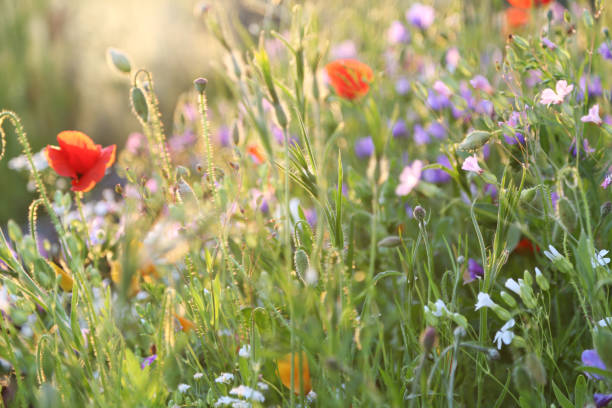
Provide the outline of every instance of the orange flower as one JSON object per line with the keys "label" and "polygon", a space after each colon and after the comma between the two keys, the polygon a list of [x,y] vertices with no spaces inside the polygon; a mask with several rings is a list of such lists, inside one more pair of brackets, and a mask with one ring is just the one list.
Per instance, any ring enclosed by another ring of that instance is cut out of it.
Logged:
{"label": "orange flower", "polygon": [[195,326],[195,323],[183,317],[182,317],[175,313],[174,316],[178,321],[180,324],[181,328],[183,332],[187,333],[192,330]]}
{"label": "orange flower", "polygon": [[[293,354],[293,363],[294,367],[293,376],[293,389],[296,394],[300,394],[300,382],[305,395],[312,390],[307,356],[303,351],[301,354],[301,361],[302,367],[301,374],[299,370],[300,366],[300,360],[297,355]],[[277,363],[279,376],[282,382],[287,388],[291,388],[291,355],[287,354]]]}
{"label": "orange flower", "polygon": [[373,71],[369,66],[354,59],[339,59],[328,64],[325,68],[331,84],[337,94],[345,99],[352,100],[364,96],[369,90],[369,84],[373,79]]}
{"label": "orange flower", "polygon": [[57,137],[59,147],[48,145],[45,150],[45,155],[49,164],[58,175],[72,178],[72,190],[86,192],[91,190],[104,176],[106,170],[114,163],[115,157],[116,146],[112,145],[104,148],[100,145],[96,145],[86,134],[78,131],[62,131]]}
{"label": "orange flower", "polygon": [[531,8],[533,4],[533,0],[508,0],[509,3],[514,7],[523,9],[527,9]]}
{"label": "orange flower", "polygon": [[263,154],[260,151],[257,145],[249,145],[247,149],[248,154],[250,155],[255,164],[259,165],[265,162],[265,158]]}

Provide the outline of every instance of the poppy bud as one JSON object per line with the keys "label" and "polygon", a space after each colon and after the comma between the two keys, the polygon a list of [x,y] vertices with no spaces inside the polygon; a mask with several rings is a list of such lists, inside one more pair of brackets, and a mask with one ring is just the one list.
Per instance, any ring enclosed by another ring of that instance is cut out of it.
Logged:
{"label": "poppy bud", "polygon": [[234,124],[232,132],[232,138],[235,145],[238,145],[240,140],[240,136],[239,129],[237,125],[238,124]]}
{"label": "poppy bud", "polygon": [[113,48],[109,48],[107,52],[107,59],[110,65],[116,69],[120,72],[128,74],[131,72],[131,64],[129,59],[127,55],[121,51],[117,49]]}
{"label": "poppy bud", "polygon": [[389,236],[384,238],[378,242],[378,246],[387,248],[391,248],[399,246],[401,243],[401,239],[397,236]]}
{"label": "poppy bud", "polygon": [[414,218],[418,220],[418,221],[422,221],[425,219],[426,213],[425,209],[421,206],[419,205],[414,208],[413,213]]}
{"label": "poppy bud", "polygon": [[208,82],[207,79],[201,77],[194,80],[194,85],[196,89],[199,94],[203,94],[205,92],[207,85]]}
{"label": "poppy bud", "polygon": [[602,219],[609,215],[612,210],[612,202],[608,201],[601,205],[600,210],[600,215]]}
{"label": "poppy bud", "polygon": [[429,353],[434,347],[437,340],[437,334],[435,328],[430,326],[423,331],[421,335],[421,344],[423,348],[425,353]]}
{"label": "poppy bud", "polygon": [[134,112],[145,124],[148,120],[148,107],[145,95],[140,88],[133,87],[130,94],[130,99],[132,107]]}
{"label": "poppy bud", "polygon": [[308,256],[306,252],[302,249],[297,249],[294,254],[294,259],[297,275],[298,273],[299,278],[303,280],[307,272],[310,265]]}
{"label": "poppy bud", "polygon": [[485,145],[491,138],[491,134],[486,131],[476,130],[469,133],[463,141],[458,145],[457,150],[462,151],[473,151],[478,149]]}

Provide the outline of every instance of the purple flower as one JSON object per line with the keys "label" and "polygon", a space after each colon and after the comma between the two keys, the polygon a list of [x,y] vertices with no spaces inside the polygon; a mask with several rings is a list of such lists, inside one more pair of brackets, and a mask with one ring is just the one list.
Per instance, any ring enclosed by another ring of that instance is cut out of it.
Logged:
{"label": "purple flower", "polygon": [[527,77],[525,81],[526,85],[531,88],[535,86],[541,82],[542,81],[541,77],[542,75],[541,71],[537,70],[529,70],[527,74]]}
{"label": "purple flower", "polygon": [[400,21],[394,20],[391,24],[387,32],[387,36],[389,43],[394,44],[404,43],[408,43],[410,39],[410,35],[404,25]]}
{"label": "purple flower", "polygon": [[430,142],[430,137],[429,135],[420,124],[416,124],[413,129],[413,138],[415,142],[417,145],[421,145],[426,144]]}
{"label": "purple flower", "polygon": [[[605,365],[599,356],[596,350],[592,349],[588,349],[584,350],[581,356],[581,359],[584,366],[597,368],[603,370],[607,370]],[[592,374],[587,372],[584,373],[590,378],[594,378],[600,380],[603,378],[596,374]]]}
{"label": "purple flower", "polygon": [[466,158],[462,166],[462,170],[470,172],[474,172],[478,174],[482,174],[484,171],[479,165],[478,160],[476,155],[474,155],[467,158]]}
{"label": "purple flower", "polygon": [[[522,145],[526,142],[524,136],[521,132],[515,132],[514,136],[504,133],[503,135],[506,142],[511,145],[518,143]],[[520,124],[521,114],[515,111],[511,113],[511,114],[507,122],[505,122],[509,127],[515,128]],[[504,123],[504,122],[499,122],[500,125]]]}
{"label": "purple flower", "polygon": [[492,116],[494,112],[494,107],[492,102],[487,100],[482,100],[477,103],[476,108],[477,109],[475,109],[477,113],[484,114],[488,116]]}
{"label": "purple flower", "polygon": [[356,142],[354,147],[356,156],[360,158],[366,158],[372,155],[374,151],[374,146],[372,138],[368,136],[368,137],[358,139]]}
{"label": "purple flower", "polygon": [[598,49],[598,50],[600,54],[603,58],[608,60],[612,60],[612,51],[609,46],[607,42],[603,42]]}
{"label": "purple flower", "polygon": [[612,176],[611,174],[607,174],[604,179],[600,186],[605,189],[612,183]]}
{"label": "purple flower", "polygon": [[612,400],[612,394],[608,394],[594,393],[593,397],[597,408],[602,408],[607,406]]}
{"label": "purple flower", "polygon": [[427,128],[427,132],[432,136],[438,139],[444,139],[446,136],[446,131],[445,126],[438,122],[432,122]]}
{"label": "purple flower", "polygon": [[314,208],[304,209],[304,215],[311,228],[313,228],[316,226],[317,218],[317,213],[315,209]]}
{"label": "purple flower", "polygon": [[433,23],[435,14],[433,8],[429,6],[423,5],[419,3],[414,3],[411,8],[407,11],[406,16],[407,21],[416,27],[422,29],[426,29]]}
{"label": "purple flower", "polygon": [[476,75],[470,82],[473,88],[483,91],[487,93],[492,93],[493,89],[490,84],[486,77],[485,77],[481,75]]}
{"label": "purple flower", "polygon": [[[603,88],[602,83],[600,77],[596,75],[593,75],[588,77],[582,76],[579,82],[579,85],[581,92],[578,96],[579,101],[584,99],[584,92],[588,91],[589,98],[599,97],[603,95]],[[588,79],[588,84],[586,83]]]}
{"label": "purple flower", "polygon": [[392,130],[392,134],[394,138],[403,138],[408,136],[408,130],[406,124],[403,120],[400,119],[393,125]]}
{"label": "purple flower", "polygon": [[157,354],[154,354],[150,356],[146,358],[145,358],[141,364],[141,369],[144,370],[145,368],[146,367],[151,365],[157,358]]}
{"label": "purple flower", "polygon": [[432,110],[438,111],[448,107],[451,105],[450,101],[447,97],[436,92],[431,89],[428,93],[428,97],[427,101]]}
{"label": "purple flower", "polygon": [[550,193],[551,205],[554,211],[556,209],[558,200],[559,200],[559,196],[557,192],[554,191]]}
{"label": "purple flower", "polygon": [[488,143],[484,145],[482,149],[483,158],[484,160],[488,160],[491,151],[491,147],[489,143]]}
{"label": "purple flower", "polygon": [[224,147],[229,147],[230,145],[231,132],[229,128],[225,126],[220,126],[217,131],[217,140],[220,145]]}
{"label": "purple flower", "polygon": [[407,78],[403,77],[402,77],[397,80],[397,81],[395,85],[396,92],[401,95],[405,95],[409,92],[411,87],[410,82]]}
{"label": "purple flower", "polygon": [[175,152],[179,152],[184,150],[195,143],[197,139],[196,135],[192,130],[187,130],[181,134],[177,134],[173,136],[168,140],[168,144],[171,151]]}
{"label": "purple flower", "polygon": [[[424,170],[422,174],[422,178],[426,181],[432,183],[445,183],[451,180],[451,176],[447,172],[442,169],[434,168]],[[437,163],[448,169],[452,168],[451,164],[448,158],[444,155],[439,155],[437,158]]]}
{"label": "purple flower", "polygon": [[144,140],[144,136],[140,133],[136,132],[132,132],[128,137],[125,148],[132,154],[137,154],[139,150],[143,145]]}
{"label": "purple flower", "polygon": [[467,274],[464,277],[464,284],[466,284],[475,281],[476,279],[484,277],[484,270],[482,266],[475,260],[469,257],[468,262]]}
{"label": "purple flower", "polygon": [[546,37],[542,37],[541,40],[542,43],[545,47],[550,49],[551,50],[555,50],[557,47],[557,45],[551,41],[551,40]]}
{"label": "purple flower", "polygon": [[[584,140],[583,138],[583,149],[586,154],[594,153],[595,149],[591,147],[590,146],[590,145],[588,141],[589,140],[585,138]],[[570,150],[572,154],[572,156],[576,157],[577,153],[576,143],[575,138],[570,146]]]}
{"label": "purple flower", "polygon": [[408,204],[406,202],[405,208],[406,216],[407,214],[408,218],[413,218],[413,211],[412,207]]}
{"label": "purple flower", "polygon": [[484,189],[483,187],[483,192],[487,195],[491,196],[491,198],[496,199],[498,194],[498,190],[496,186],[493,184],[485,184]]}

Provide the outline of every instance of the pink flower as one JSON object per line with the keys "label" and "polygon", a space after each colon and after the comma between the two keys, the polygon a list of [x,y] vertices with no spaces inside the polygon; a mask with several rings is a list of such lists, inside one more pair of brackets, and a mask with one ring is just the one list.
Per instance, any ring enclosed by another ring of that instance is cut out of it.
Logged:
{"label": "pink flower", "polygon": [[553,104],[558,104],[562,103],[565,97],[571,93],[574,87],[573,85],[568,85],[566,80],[559,80],[556,85],[556,92],[550,88],[545,89],[542,93],[540,103],[548,105]]}
{"label": "pink flower", "polygon": [[588,115],[583,116],[581,119],[582,122],[589,122],[593,123],[597,125],[601,125],[602,124],[602,120],[599,114],[599,105],[597,104],[595,105],[589,109]]}
{"label": "pink flower", "polygon": [[607,174],[605,178],[601,184],[600,186],[605,189],[612,183],[612,174]]}
{"label": "pink flower", "polygon": [[469,171],[481,174],[485,171],[479,166],[477,157],[475,155],[467,158],[465,160],[462,166],[462,170]]}
{"label": "pink flower", "polygon": [[433,89],[439,94],[444,96],[448,98],[452,96],[452,90],[440,80],[437,80],[433,85]]}
{"label": "pink flower", "polygon": [[416,159],[410,166],[406,166],[403,170],[399,177],[400,183],[397,187],[395,191],[398,196],[404,196],[409,194],[418,184],[421,176],[423,165],[422,161]]}

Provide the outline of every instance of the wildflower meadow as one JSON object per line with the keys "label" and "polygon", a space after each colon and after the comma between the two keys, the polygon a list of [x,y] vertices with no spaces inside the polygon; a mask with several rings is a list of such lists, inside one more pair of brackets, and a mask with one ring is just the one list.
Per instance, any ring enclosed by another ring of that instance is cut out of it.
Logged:
{"label": "wildflower meadow", "polygon": [[[612,402],[612,153],[612,13],[608,0],[404,0],[286,0],[220,1],[190,4],[190,19],[207,41],[183,43],[185,54],[211,55],[170,101],[163,98],[170,79],[138,61],[138,40],[130,48],[108,43],[89,50],[113,80],[115,116],[99,114],[94,120],[79,120],[74,84],[45,65],[36,69],[55,86],[31,87],[24,100],[17,90],[0,99],[0,128],[4,206],[21,208],[2,221],[0,232],[0,398],[3,407],[562,407],[605,407]],[[54,120],[38,121],[32,107],[44,92],[62,92],[67,94],[46,109],[59,112]],[[17,84],[25,75],[0,48],[1,87]],[[165,66],[178,70],[187,63],[170,47],[161,50]],[[192,27],[184,23],[171,31],[160,24],[150,34],[157,42]],[[103,135],[94,124],[109,126],[128,117],[130,131]],[[29,52],[36,44],[17,46],[20,36],[2,35],[2,48]],[[20,7],[9,0],[0,5],[4,19]],[[179,2],[169,2],[162,13],[171,13]],[[88,103],[109,103],[103,96]]]}

